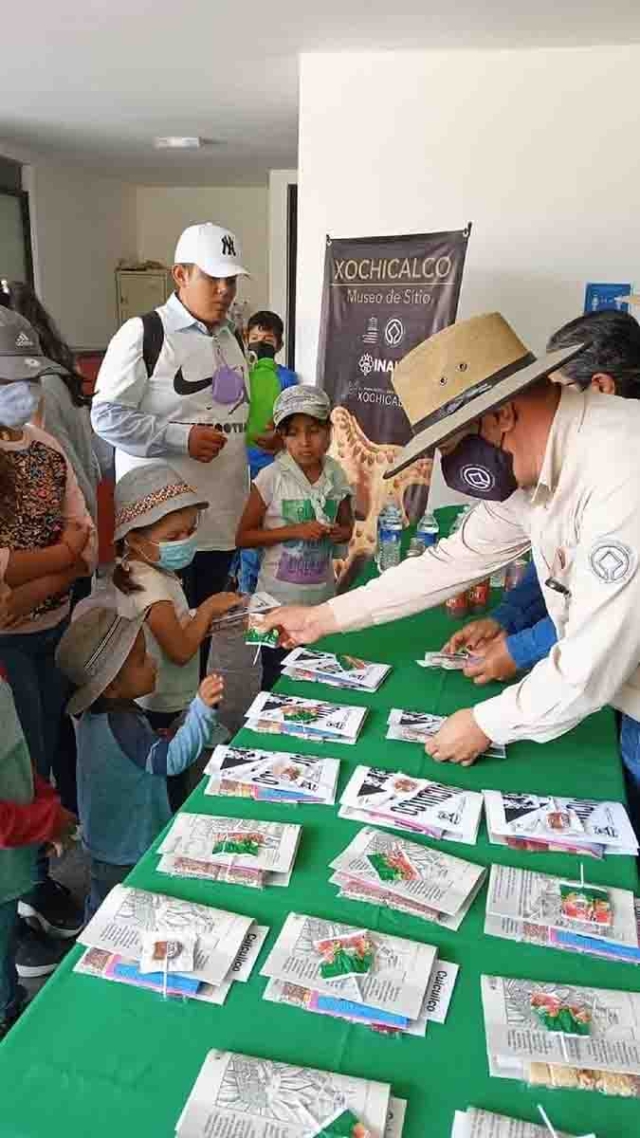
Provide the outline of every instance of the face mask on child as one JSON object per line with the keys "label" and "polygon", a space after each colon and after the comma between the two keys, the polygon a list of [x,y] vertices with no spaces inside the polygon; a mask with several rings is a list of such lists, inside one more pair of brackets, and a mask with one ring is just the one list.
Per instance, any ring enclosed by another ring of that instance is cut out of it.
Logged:
{"label": "face mask on child", "polygon": [[186,567],[192,562],[197,550],[197,536],[193,534],[186,538],[172,541],[153,543],[159,549],[159,559],[155,564],[168,571],[177,572]]}
{"label": "face mask on child", "polygon": [[42,395],[41,385],[37,383],[19,381],[0,386],[0,423],[6,427],[13,429],[22,429],[29,421],[38,408]]}

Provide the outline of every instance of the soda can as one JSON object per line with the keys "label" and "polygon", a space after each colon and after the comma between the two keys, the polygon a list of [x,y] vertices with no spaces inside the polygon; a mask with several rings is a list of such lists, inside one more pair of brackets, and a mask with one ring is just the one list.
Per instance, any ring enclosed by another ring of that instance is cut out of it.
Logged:
{"label": "soda can", "polygon": [[468,592],[466,591],[450,598],[444,602],[445,610],[449,616],[456,619],[467,617],[469,610],[469,605]]}
{"label": "soda can", "polygon": [[468,591],[469,606],[473,612],[478,612],[483,611],[488,607],[490,600],[490,580],[486,579],[473,585]]}
{"label": "soda can", "polygon": [[529,562],[523,558],[519,558],[510,563],[506,568],[505,575],[505,582],[504,586],[505,590],[510,590],[520,583],[528,569]]}

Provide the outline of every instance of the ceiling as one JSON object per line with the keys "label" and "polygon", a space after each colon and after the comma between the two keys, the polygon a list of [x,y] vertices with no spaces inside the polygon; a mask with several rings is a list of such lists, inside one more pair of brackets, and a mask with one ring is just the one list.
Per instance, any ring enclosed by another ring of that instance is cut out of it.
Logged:
{"label": "ceiling", "polygon": [[[369,0],[365,5],[347,0],[277,0],[232,5],[224,0],[34,0],[29,3],[10,0],[3,19],[1,62],[0,139],[141,184],[264,184],[269,169],[295,167],[297,147],[297,57],[300,52],[443,48],[569,46],[640,41],[640,3],[636,0],[456,0],[405,0],[402,16],[388,0]],[[155,152],[151,145],[154,135],[198,135],[218,142],[199,152]]]}

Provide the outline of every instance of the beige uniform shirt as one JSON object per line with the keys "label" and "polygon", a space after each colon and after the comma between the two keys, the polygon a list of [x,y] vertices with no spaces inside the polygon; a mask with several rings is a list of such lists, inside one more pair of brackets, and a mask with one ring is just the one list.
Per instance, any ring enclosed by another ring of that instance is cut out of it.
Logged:
{"label": "beige uniform shirt", "polygon": [[[328,601],[341,630],[355,629],[400,618],[438,604],[524,552],[530,545],[547,607],[557,629],[558,641],[548,656],[518,683],[474,708],[475,720],[489,738],[504,743],[525,738],[543,742],[557,737],[608,703],[640,721],[640,476],[640,402],[564,388],[553,424],[537,486],[532,490],[519,490],[504,503],[481,503],[470,512],[460,530],[417,558],[408,560],[362,588]],[[551,576],[566,592],[559,592],[545,585]]]}

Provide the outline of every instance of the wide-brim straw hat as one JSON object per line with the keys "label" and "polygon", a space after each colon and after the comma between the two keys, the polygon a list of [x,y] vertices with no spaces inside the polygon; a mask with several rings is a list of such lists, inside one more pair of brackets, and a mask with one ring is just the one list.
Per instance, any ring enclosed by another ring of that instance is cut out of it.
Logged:
{"label": "wide-brim straw hat", "polygon": [[583,350],[584,344],[571,345],[537,359],[498,312],[471,318],[448,327],[417,346],[400,361],[392,376],[392,383],[410,423],[414,437],[402,450],[393,466],[383,476],[390,478],[447,439],[540,379],[559,369]]}
{"label": "wide-brim straw hat", "polygon": [[204,510],[208,508],[209,502],[205,500],[167,463],[159,461],[146,463],[125,473],[116,484],[114,495],[115,519],[114,540],[118,541],[131,530],[152,525],[170,513],[191,506]]}
{"label": "wide-brim straw hat", "polygon": [[94,606],[73,621],[60,640],[56,653],[56,665],[77,688],[66,708],[68,715],[79,715],[94,703],[119,673],[129,654],[144,623],[144,614],[131,620],[118,616],[116,609]]}

